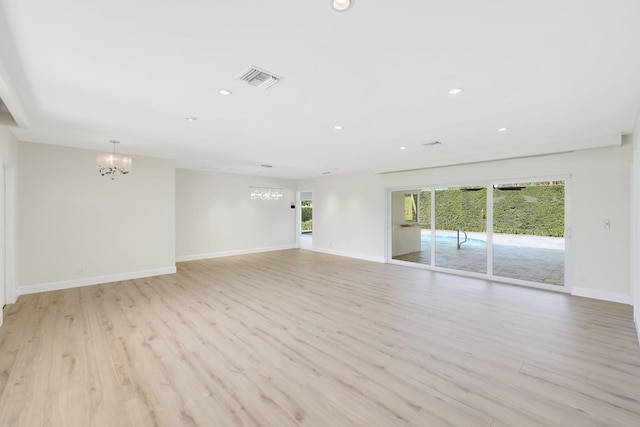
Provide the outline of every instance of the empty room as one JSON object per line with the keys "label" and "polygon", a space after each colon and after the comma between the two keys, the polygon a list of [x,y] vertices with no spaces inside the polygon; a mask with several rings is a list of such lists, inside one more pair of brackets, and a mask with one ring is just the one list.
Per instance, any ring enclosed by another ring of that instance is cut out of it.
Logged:
{"label": "empty room", "polygon": [[515,426],[640,426],[640,3],[636,0],[442,2],[359,0],[136,1],[0,0],[0,307],[0,426],[293,426]]}

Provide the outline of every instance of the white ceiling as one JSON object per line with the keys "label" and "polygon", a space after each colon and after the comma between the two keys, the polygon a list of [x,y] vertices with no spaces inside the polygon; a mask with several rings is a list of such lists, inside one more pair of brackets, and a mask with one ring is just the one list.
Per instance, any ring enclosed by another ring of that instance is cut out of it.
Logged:
{"label": "white ceiling", "polygon": [[[640,102],[640,1],[636,0],[439,0],[357,0],[350,12],[338,13],[329,8],[329,0],[159,0],[0,0],[0,81],[0,95],[21,125],[13,131],[20,140],[109,151],[109,139],[120,140],[119,152],[176,159],[178,167],[212,169],[227,172],[301,178],[360,170],[379,170],[454,162],[457,155],[481,159],[489,153],[543,153],[570,139],[631,132]],[[254,88],[236,79],[252,63],[285,78],[268,90]],[[447,92],[456,86],[465,90],[454,97]],[[230,97],[217,94],[222,87],[234,92]],[[421,144],[437,140],[444,143],[431,148]],[[185,116],[197,116],[197,121],[185,121]],[[496,132],[505,125],[509,132]]]}

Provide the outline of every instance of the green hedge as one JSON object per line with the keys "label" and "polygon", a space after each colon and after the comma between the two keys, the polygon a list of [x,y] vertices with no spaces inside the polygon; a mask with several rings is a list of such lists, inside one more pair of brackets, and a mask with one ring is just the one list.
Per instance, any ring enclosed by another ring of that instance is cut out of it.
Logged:
{"label": "green hedge", "polygon": [[[494,189],[494,233],[519,234],[546,236],[564,236],[564,184],[537,184],[527,185],[521,190],[504,190]],[[486,187],[476,191],[465,191],[459,188],[450,189],[436,191],[436,229],[445,230],[455,230],[460,226],[466,231],[486,232]],[[419,221],[423,224],[423,228],[430,229],[431,197],[430,192],[422,192],[419,199],[420,207],[420,216]]]}
{"label": "green hedge", "polygon": [[312,207],[308,206],[302,206],[301,213],[301,218],[302,222],[309,221],[312,219]]}
{"label": "green hedge", "polygon": [[436,229],[455,230],[460,227],[467,231],[486,231],[486,188],[479,191],[464,191],[457,189],[452,189],[436,191]]}
{"label": "green hedge", "polygon": [[543,185],[529,186],[519,191],[506,191],[494,190],[494,232],[513,234],[525,234],[545,236],[564,236],[564,185],[557,184],[553,185]]}

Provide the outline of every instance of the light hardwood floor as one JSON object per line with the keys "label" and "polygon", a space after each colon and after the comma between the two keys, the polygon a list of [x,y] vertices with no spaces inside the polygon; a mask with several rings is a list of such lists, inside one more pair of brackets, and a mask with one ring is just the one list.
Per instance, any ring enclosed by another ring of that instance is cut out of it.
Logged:
{"label": "light hardwood floor", "polygon": [[297,250],[179,263],[177,274],[25,296],[5,311],[5,324],[0,330],[0,426],[404,426],[640,426],[640,352],[629,306],[392,265],[374,263]]}

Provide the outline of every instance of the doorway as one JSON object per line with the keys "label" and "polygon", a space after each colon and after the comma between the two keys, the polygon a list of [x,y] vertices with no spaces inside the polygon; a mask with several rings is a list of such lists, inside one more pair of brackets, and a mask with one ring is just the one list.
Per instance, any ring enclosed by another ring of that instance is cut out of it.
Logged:
{"label": "doorway", "polygon": [[561,286],[565,285],[565,181],[546,181],[514,183],[493,186],[493,275],[518,280],[522,280]]}
{"label": "doorway", "polygon": [[487,191],[485,187],[477,187],[459,187],[439,188],[435,190],[435,232],[436,236],[435,259],[435,265],[439,267],[483,274],[487,274],[487,241],[486,218]]}
{"label": "doorway", "polygon": [[303,191],[298,194],[300,194],[299,207],[300,205],[299,214],[299,247],[302,249],[312,250],[313,234],[313,212],[312,191]]}

